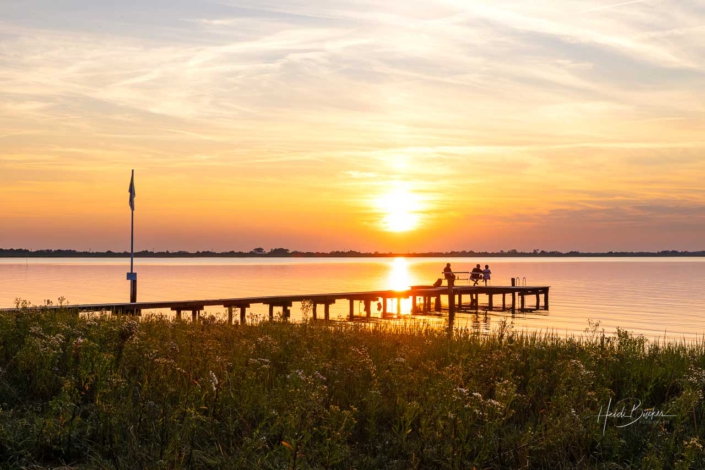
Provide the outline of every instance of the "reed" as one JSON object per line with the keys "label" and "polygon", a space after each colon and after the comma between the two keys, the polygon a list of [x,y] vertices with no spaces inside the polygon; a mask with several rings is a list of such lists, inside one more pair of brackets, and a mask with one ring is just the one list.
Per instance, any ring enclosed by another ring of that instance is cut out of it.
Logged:
{"label": "reed", "polygon": [[[592,324],[580,338],[514,332],[506,325],[489,337],[462,330],[450,339],[443,331],[421,325],[374,325],[268,322],[236,327],[210,319],[196,323],[150,318],[144,320],[29,308],[0,318],[0,461],[3,468],[71,467],[80,468],[316,468],[397,469],[420,468],[478,469],[523,468],[569,469],[606,468],[705,468],[702,444],[704,416],[701,396],[705,383],[705,342],[653,344],[622,330],[611,336]],[[674,416],[620,428],[596,418],[608,401],[633,397]]]}

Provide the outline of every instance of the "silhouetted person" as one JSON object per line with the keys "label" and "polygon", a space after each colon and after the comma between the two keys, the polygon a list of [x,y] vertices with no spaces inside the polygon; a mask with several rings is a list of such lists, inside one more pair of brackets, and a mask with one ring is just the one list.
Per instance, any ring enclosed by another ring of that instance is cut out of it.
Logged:
{"label": "silhouetted person", "polygon": [[485,286],[487,286],[489,281],[491,280],[491,271],[489,267],[489,265],[485,265],[485,267],[483,271],[482,270],[483,276],[483,278]]}
{"label": "silhouetted person", "polygon": [[445,279],[448,281],[448,285],[453,285],[455,279],[455,275],[453,273],[450,262],[446,264],[446,266],[443,271]]}
{"label": "silhouetted person", "polygon": [[480,264],[477,264],[475,268],[474,267],[471,273],[470,280],[473,281],[473,285],[478,285],[478,283],[482,278],[483,272],[481,268]]}

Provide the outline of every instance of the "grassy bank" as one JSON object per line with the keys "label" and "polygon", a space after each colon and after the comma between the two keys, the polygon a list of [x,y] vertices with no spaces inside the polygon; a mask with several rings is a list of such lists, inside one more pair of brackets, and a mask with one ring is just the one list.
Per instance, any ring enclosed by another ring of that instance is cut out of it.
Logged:
{"label": "grassy bank", "polygon": [[[392,468],[611,468],[705,468],[702,446],[705,423],[701,397],[705,381],[705,348],[702,344],[655,346],[621,331],[613,340],[594,330],[581,340],[515,334],[507,330],[490,337],[460,334],[451,341],[441,331],[421,328],[268,324],[238,327],[221,324],[78,317],[67,312],[41,313],[30,311],[0,317],[0,462],[2,468],[74,466],[93,468]],[[632,397],[673,416],[617,428],[628,421],[596,419],[609,402]]]}

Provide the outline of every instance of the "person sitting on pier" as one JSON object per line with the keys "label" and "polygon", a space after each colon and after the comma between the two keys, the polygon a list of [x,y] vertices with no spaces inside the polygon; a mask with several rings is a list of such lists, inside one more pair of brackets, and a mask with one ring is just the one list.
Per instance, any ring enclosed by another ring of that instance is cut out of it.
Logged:
{"label": "person sitting on pier", "polygon": [[489,265],[485,265],[485,267],[483,271],[482,270],[483,276],[483,278],[485,286],[487,286],[489,281],[491,280],[491,271],[489,267]]}
{"label": "person sitting on pier", "polygon": [[480,264],[477,264],[475,268],[473,268],[473,269],[470,276],[470,280],[473,281],[473,286],[477,286],[479,282],[482,278],[483,272],[481,268]]}
{"label": "person sitting on pier", "polygon": [[447,263],[446,266],[443,271],[445,278],[448,282],[449,286],[453,284],[456,277],[453,273],[450,263]]}

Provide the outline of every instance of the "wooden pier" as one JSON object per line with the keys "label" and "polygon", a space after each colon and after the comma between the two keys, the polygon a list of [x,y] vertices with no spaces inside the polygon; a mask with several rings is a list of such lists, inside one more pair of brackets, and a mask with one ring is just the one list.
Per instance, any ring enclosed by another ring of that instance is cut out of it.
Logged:
{"label": "wooden pier", "polygon": [[[372,315],[372,305],[376,303],[381,318],[400,318],[402,299],[411,299],[411,315],[443,315],[446,311],[452,324],[455,313],[476,312],[483,311],[488,312],[497,311],[526,312],[549,309],[549,286],[470,286],[438,287],[414,286],[406,290],[395,290],[318,294],[236,298],[202,300],[122,303],[109,303],[38,307],[44,309],[67,309],[82,312],[109,312],[119,314],[139,314],[145,310],[169,309],[176,313],[176,319],[182,319],[182,312],[190,312],[193,320],[197,320],[201,312],[207,307],[218,306],[226,308],[228,313],[228,322],[232,324],[235,311],[239,312],[239,322],[245,325],[247,309],[254,305],[267,306],[269,319],[274,320],[275,309],[279,310],[283,319],[288,320],[293,303],[310,302],[313,319],[318,320],[322,308],[323,320],[330,320],[330,306],[339,301],[347,301],[349,305],[347,320],[353,321],[360,317],[370,319]],[[364,304],[363,315],[355,315],[355,302]],[[12,308],[0,309],[0,313],[15,312],[22,309]],[[389,308],[390,301],[396,304],[393,313]],[[480,303],[482,297],[486,302]]]}

